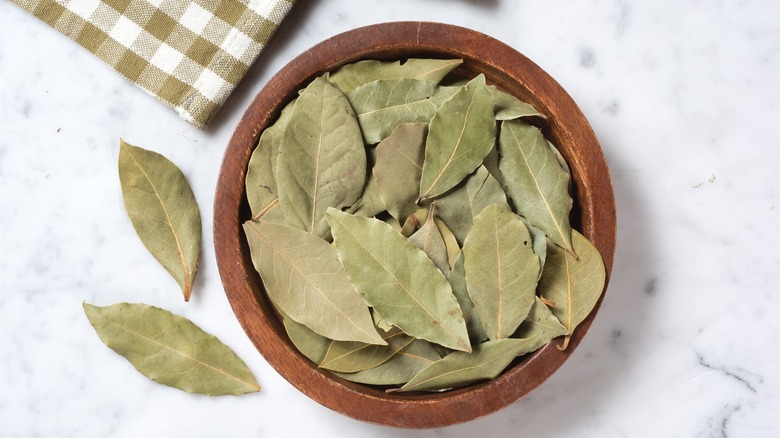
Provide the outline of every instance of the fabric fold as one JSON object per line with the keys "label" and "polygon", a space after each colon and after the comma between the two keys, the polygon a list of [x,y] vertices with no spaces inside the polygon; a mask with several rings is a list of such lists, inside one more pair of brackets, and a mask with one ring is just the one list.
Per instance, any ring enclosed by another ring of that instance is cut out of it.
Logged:
{"label": "fabric fold", "polygon": [[292,6],[295,0],[11,0],[25,10],[74,40],[128,79],[167,105],[175,109],[183,119],[200,128],[205,127],[252,65]]}

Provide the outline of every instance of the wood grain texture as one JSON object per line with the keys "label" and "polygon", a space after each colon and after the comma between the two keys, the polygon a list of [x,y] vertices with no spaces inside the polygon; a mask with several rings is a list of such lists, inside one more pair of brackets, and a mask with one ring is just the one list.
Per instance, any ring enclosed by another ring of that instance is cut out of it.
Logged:
{"label": "wood grain texture", "polygon": [[547,74],[516,50],[486,35],[457,26],[423,22],[397,22],[359,28],[326,40],[296,58],[271,79],[250,105],[240,122],[226,150],[215,197],[214,237],[218,265],[226,293],[236,315],[247,334],[267,361],[284,377],[312,399],[338,412],[360,420],[399,427],[416,428],[440,427],[467,421],[492,413],[518,400],[542,383],[573,353],[590,326],[605,295],[573,334],[567,350],[561,352],[551,343],[529,356],[515,361],[505,373],[491,381],[444,393],[430,394],[387,394],[381,389],[345,381],[319,369],[295,349],[287,337],[280,319],[265,295],[260,278],[254,270],[241,224],[250,217],[244,189],[244,180],[250,155],[263,129],[275,120],[283,106],[314,78],[345,64],[363,59],[393,60],[413,57],[462,58],[465,62],[454,72],[467,78],[483,72],[489,83],[533,105],[549,118],[538,123],[567,161],[572,171],[574,205],[571,224],[596,245],[604,260],[608,283],[613,263],[616,240],[616,218],[613,190],[603,153],[587,120],[569,95]]}

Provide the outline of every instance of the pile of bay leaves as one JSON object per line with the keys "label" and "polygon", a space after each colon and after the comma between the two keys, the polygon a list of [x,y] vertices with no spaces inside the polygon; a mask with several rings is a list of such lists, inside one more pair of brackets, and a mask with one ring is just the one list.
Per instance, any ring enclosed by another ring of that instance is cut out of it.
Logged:
{"label": "pile of bay leaves", "polygon": [[593,309],[604,287],[605,269],[599,253],[589,241],[570,226],[570,171],[564,159],[531,121],[543,121],[545,116],[529,105],[487,83],[483,74],[468,80],[450,77],[461,60],[409,59],[402,62],[359,61],[315,79],[284,108],[275,124],[264,131],[252,155],[246,177],[246,192],[253,216],[244,226],[253,262],[263,281],[268,297],[283,317],[288,336],[305,357],[346,380],[388,387],[390,391],[446,390],[497,377],[516,357],[535,351],[556,337],[565,336],[559,348],[565,348],[574,329]]}

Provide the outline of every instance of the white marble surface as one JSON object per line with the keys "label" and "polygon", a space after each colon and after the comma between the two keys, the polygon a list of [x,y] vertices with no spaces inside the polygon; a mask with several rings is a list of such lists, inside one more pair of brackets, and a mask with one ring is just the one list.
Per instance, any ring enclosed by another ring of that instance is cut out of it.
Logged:
{"label": "white marble surface", "polygon": [[[0,437],[294,436],[347,437],[369,436],[724,437],[774,437],[780,435],[780,378],[778,274],[780,267],[780,6],[774,0],[701,2],[691,0],[635,2],[624,0],[549,1],[503,0],[300,0],[288,21],[208,131],[199,132],[74,43],[5,0],[0,0]],[[392,20],[445,21],[485,32],[519,49],[555,77],[580,105],[600,139],[612,173],[618,207],[618,248],[613,277],[603,306],[585,341],[560,371],[527,398],[494,415],[459,426],[415,433],[361,423],[336,414],[308,399],[279,376],[254,349],[231,312],[217,272],[212,241],[213,193],[224,147],[244,108],[272,74],[303,50],[332,35],[361,25]],[[100,343],[80,309],[83,300],[103,305],[121,301],[147,302],[185,315],[235,349],[262,382],[263,392],[238,398],[192,396],[149,381]],[[192,185],[204,219],[203,258],[192,303],[182,303],[176,284],[139,243],[123,209],[116,168],[119,138],[165,154],[182,168]]]}

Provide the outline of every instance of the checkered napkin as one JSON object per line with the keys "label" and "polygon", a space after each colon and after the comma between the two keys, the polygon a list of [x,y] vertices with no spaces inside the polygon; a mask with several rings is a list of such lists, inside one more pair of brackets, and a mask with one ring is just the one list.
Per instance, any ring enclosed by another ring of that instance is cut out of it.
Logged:
{"label": "checkered napkin", "polygon": [[177,111],[183,119],[201,128],[208,123],[249,68],[289,10],[295,0],[11,0],[21,7],[77,42],[127,78]]}

